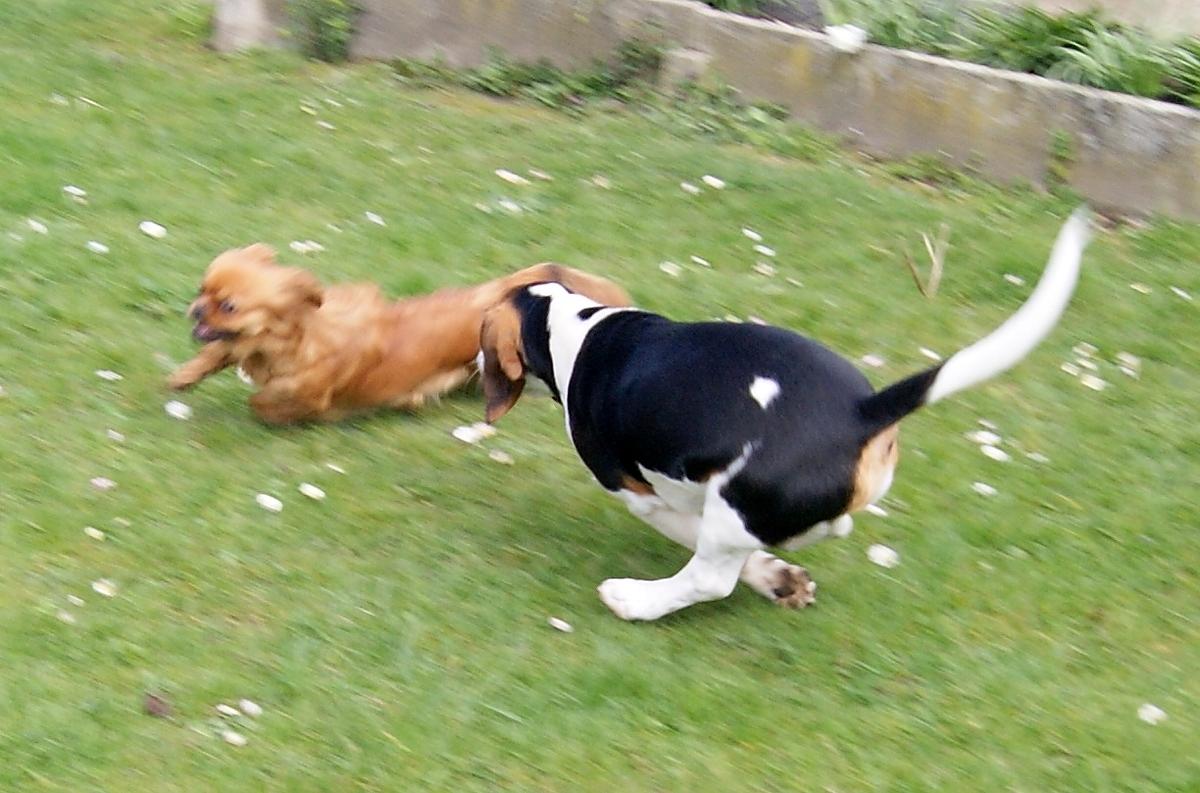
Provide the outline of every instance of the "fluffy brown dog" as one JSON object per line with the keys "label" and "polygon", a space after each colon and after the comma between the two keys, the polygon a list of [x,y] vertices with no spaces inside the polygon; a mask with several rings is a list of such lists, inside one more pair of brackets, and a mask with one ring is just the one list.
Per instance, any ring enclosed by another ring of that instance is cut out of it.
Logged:
{"label": "fluffy brown dog", "polygon": [[193,336],[206,344],[194,358],[177,369],[167,382],[172,389],[185,389],[227,366],[239,365],[260,389],[249,401],[257,417],[270,424],[333,420],[377,406],[410,409],[465,382],[472,373],[479,346],[482,314],[516,287],[555,280],[606,305],[629,305],[627,293],[611,281],[559,265],[542,263],[473,287],[444,289],[431,294],[390,302],[371,284],[323,287],[313,275],[302,269],[277,265],[271,247],[258,244],[221,253],[208,268],[199,295],[187,310],[196,323]]}

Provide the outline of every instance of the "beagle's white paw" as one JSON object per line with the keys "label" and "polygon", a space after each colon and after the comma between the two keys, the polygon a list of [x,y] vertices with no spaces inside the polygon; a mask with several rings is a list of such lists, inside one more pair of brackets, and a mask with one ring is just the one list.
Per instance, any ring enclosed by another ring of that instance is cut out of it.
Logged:
{"label": "beagle's white paw", "polygon": [[663,608],[660,599],[656,597],[656,582],[625,578],[626,579],[607,579],[600,584],[597,590],[602,601],[615,615],[625,620],[655,620],[669,611]]}

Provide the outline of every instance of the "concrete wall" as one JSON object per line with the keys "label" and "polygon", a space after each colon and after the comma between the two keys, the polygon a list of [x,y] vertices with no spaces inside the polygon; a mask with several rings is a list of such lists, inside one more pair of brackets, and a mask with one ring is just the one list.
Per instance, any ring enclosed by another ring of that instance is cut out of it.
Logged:
{"label": "concrete wall", "polygon": [[609,0],[365,0],[359,33],[351,49],[355,58],[390,58],[399,54],[420,59],[431,59],[438,56],[455,66],[476,66],[486,59],[488,46],[498,47],[507,55],[519,60],[533,61],[547,56],[564,66],[588,64],[593,59],[608,56],[622,37],[609,11]]}
{"label": "concrete wall", "polygon": [[279,46],[285,41],[281,33],[287,22],[285,0],[214,0],[214,27],[212,44],[217,50],[225,52],[240,50],[256,46]]}
{"label": "concrete wall", "polygon": [[1074,159],[1068,170],[1069,183],[1096,204],[1131,213],[1157,212],[1200,220],[1200,111],[872,45],[855,54],[837,53],[820,33],[719,12],[688,0],[364,0],[365,11],[352,52],[358,57],[441,57],[457,67],[482,63],[490,45],[522,59],[546,58],[568,67],[610,53],[621,40],[641,31],[647,20],[659,24],[672,44],[689,55],[677,61],[705,65],[721,80],[737,88],[748,99],[773,101],[790,108],[796,119],[842,136],[861,150],[888,157],[934,152],[998,180],[1043,182],[1052,164],[1051,145],[1056,136],[1070,141]]}
{"label": "concrete wall", "polygon": [[1070,183],[1093,202],[1130,212],[1157,212],[1200,219],[1200,112],[1173,105],[873,45],[854,55],[836,52],[822,34],[716,12],[682,0],[640,0],[646,14],[660,21],[683,46],[709,54],[712,69],[748,97],[787,105],[797,119],[843,136],[862,149],[888,157],[937,152],[999,180],[1043,182],[1051,164],[1051,142],[1056,134],[1070,137],[1075,159],[1068,171]]}

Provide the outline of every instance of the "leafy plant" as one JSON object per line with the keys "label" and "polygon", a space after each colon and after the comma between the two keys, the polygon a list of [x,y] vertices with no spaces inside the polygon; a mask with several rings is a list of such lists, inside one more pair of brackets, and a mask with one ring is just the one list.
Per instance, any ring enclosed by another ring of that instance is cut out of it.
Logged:
{"label": "leafy plant", "polygon": [[1166,84],[1167,97],[1180,102],[1200,107],[1200,36],[1180,41],[1177,46],[1171,49],[1167,55],[1168,69]]}
{"label": "leafy plant", "polygon": [[415,86],[457,85],[500,97],[524,97],[559,110],[582,113],[599,99],[617,100],[679,135],[752,145],[787,156],[815,160],[835,150],[831,139],[788,122],[787,110],[777,105],[744,103],[732,88],[683,84],[667,95],[654,89],[662,58],[661,48],[653,38],[634,38],[622,43],[609,61],[578,72],[566,72],[547,62],[521,64],[494,50],[486,63],[475,70],[455,71],[444,66],[401,59],[393,64],[397,78]]}
{"label": "leafy plant", "polygon": [[178,34],[183,37],[202,42],[211,39],[213,27],[213,4],[204,0],[180,0],[167,6],[166,11],[169,15],[171,27]]}
{"label": "leafy plant", "polygon": [[1165,48],[1142,32],[1131,29],[1112,29],[1097,25],[1083,34],[1083,42],[1065,45],[1058,50],[1061,60],[1048,70],[1047,75],[1061,80],[1148,97],[1158,97],[1164,94],[1168,76],[1169,60]]}
{"label": "leafy plant", "polygon": [[1076,158],[1076,150],[1075,143],[1070,133],[1063,130],[1054,130],[1051,135],[1049,147],[1046,177],[1047,186],[1053,190],[1058,190],[1068,184],[1070,173],[1070,169]]}
{"label": "leafy plant", "polygon": [[921,0],[821,0],[821,7],[826,19],[833,24],[854,24],[866,30],[870,41],[886,46],[919,51],[939,55],[948,55],[961,39],[961,29],[966,18],[957,0],[934,0],[928,3]]}
{"label": "leafy plant", "polygon": [[760,0],[702,0],[709,6],[719,10],[743,14],[754,14],[760,12],[764,3]]}
{"label": "leafy plant", "polygon": [[1192,38],[1167,46],[1138,29],[1103,21],[1097,11],[1051,15],[1034,8],[1007,9],[962,7],[956,0],[819,0],[823,13],[829,22],[856,24],[867,31],[869,40],[877,44],[940,55],[1126,93],[1200,106],[1200,38]]}
{"label": "leafy plant", "polygon": [[917,154],[906,158],[884,163],[881,170],[899,179],[941,188],[965,187],[970,178],[963,168],[951,162],[942,156],[929,154]]}
{"label": "leafy plant", "polygon": [[350,44],[361,9],[354,0],[290,0],[289,9],[301,50],[310,57],[329,62],[342,62],[348,57]]}
{"label": "leafy plant", "polygon": [[1000,68],[1037,74],[1044,74],[1062,59],[1061,48],[1085,45],[1089,32],[1101,26],[1096,11],[1053,16],[1035,8],[1014,9],[976,9],[970,13],[970,23],[953,55],[962,59]]}

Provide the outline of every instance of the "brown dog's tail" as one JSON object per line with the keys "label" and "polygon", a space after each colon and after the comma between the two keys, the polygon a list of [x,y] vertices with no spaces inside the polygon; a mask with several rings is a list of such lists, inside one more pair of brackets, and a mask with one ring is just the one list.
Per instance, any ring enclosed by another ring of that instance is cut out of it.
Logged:
{"label": "brown dog's tail", "polygon": [[1002,373],[1027,356],[1056,325],[1072,295],[1078,278],[1082,254],[1090,238],[1089,213],[1086,207],[1079,207],[1066,222],[1056,240],[1048,263],[1034,291],[1016,313],[989,335],[955,354],[938,366],[908,377],[880,391],[863,402],[860,409],[873,434],[898,421],[919,408]]}

